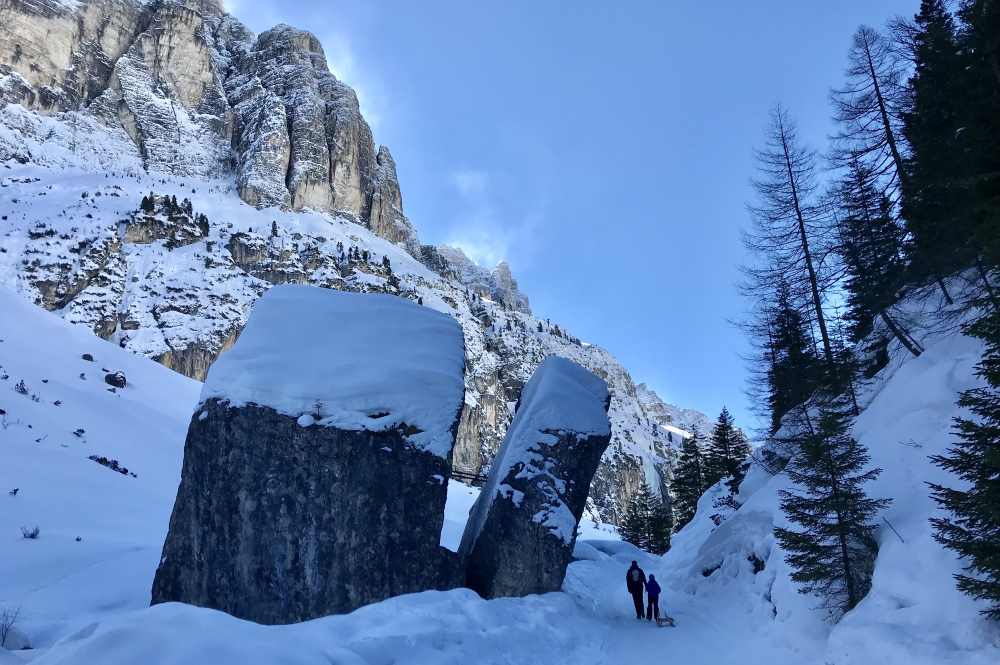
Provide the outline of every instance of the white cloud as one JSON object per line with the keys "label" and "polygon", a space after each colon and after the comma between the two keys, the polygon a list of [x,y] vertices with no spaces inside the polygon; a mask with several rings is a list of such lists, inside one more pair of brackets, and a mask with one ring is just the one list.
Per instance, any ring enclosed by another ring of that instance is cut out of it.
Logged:
{"label": "white cloud", "polygon": [[459,212],[450,220],[451,231],[448,235],[445,243],[462,249],[470,259],[482,266],[492,268],[502,260],[510,260],[516,253],[517,263],[523,264],[529,261],[535,250],[531,243],[536,229],[544,218],[545,202],[540,200],[526,210],[521,209],[516,212],[504,203],[502,188],[494,185],[502,184],[503,180],[498,181],[489,171],[471,168],[461,168],[447,172],[446,179],[459,195],[461,204]]}
{"label": "white cloud", "polygon": [[448,179],[453,186],[457,189],[460,194],[468,198],[481,197],[485,194],[489,184],[489,174],[483,171],[468,169],[460,169],[449,174]]}
{"label": "white cloud", "polygon": [[459,248],[474,262],[482,266],[491,268],[507,257],[509,246],[508,239],[496,231],[482,228],[461,229],[448,240],[445,244]]}

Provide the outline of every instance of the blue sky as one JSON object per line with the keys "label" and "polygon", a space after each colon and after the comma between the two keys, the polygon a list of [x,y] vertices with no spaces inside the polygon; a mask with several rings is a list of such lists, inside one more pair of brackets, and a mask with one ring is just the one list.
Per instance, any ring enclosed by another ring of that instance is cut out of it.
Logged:
{"label": "blue sky", "polygon": [[882,25],[891,15],[915,13],[919,0],[667,2],[435,2],[229,0],[228,9],[258,33],[281,21],[313,32],[321,39],[333,72],[356,89],[377,141],[389,146],[397,162],[406,211],[425,242],[457,244],[483,264],[506,258],[537,313],[567,326],[575,335],[610,349],[638,381],[650,383],[666,400],[714,414],[726,403],[742,425],[752,425],[744,394],[743,335],[729,323],[746,309],[734,288],[744,256],[739,230],[746,225],[753,147],[761,142],[769,108],[780,100],[798,120],[803,138],[820,149],[830,131],[828,90],[840,83],[851,35],[860,23]]}

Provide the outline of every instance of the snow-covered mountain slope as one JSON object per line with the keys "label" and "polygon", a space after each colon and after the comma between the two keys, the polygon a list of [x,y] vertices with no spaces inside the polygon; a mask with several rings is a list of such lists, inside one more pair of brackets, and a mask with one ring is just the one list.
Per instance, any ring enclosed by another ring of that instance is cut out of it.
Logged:
{"label": "snow-covered mountain slope", "polygon": [[[639,394],[628,372],[602,348],[585,345],[559,325],[533,315],[507,264],[484,270],[453,248],[421,245],[404,211],[392,155],[376,145],[352,90],[330,74],[319,41],[310,33],[282,25],[256,36],[214,0],[14,0],[0,7],[0,249],[0,283],[131,351],[153,358],[187,376],[202,380],[209,365],[238,335],[256,298],[273,284],[296,282],[343,290],[393,292],[455,316],[463,326],[467,351],[466,396],[455,454],[455,465],[472,472],[488,465],[503,438],[522,386],[545,355],[568,356],[608,380],[612,393],[613,440],[593,486],[591,512],[614,521],[641,481],[666,494],[677,432],[666,428],[657,398]],[[142,197],[153,194],[152,208],[140,209]]]}
{"label": "snow-covered mountain slope", "polygon": [[[37,626],[32,639],[45,641],[48,630],[59,632],[62,620],[82,621],[92,614],[148,606],[148,587],[159,556],[179,476],[184,437],[192,408],[201,387],[198,383],[96,337],[85,327],[74,327],[0,287],[0,529],[0,605],[24,608],[24,626]],[[123,371],[127,382],[124,389],[114,389],[105,382],[106,373]],[[40,530],[36,540],[22,538],[21,528]],[[89,458],[105,458],[105,466]]]}
{"label": "snow-covered mountain slope", "polygon": [[[239,199],[233,183],[110,169],[100,175],[80,168],[53,168],[8,163],[0,180],[0,217],[6,217],[0,237],[0,282],[73,323],[81,323],[125,349],[154,359],[190,377],[203,378],[208,366],[238,335],[256,298],[274,283],[299,282],[352,291],[396,293],[455,316],[462,325],[467,349],[466,398],[454,463],[472,471],[491,459],[503,437],[522,386],[545,355],[556,354],[574,359],[609,381],[613,395],[611,414],[615,435],[594,486],[592,508],[605,519],[613,519],[642,479],[665,492],[669,482],[674,434],[662,428],[639,400],[629,373],[605,349],[581,343],[566,332],[502,301],[485,298],[462,283],[448,267],[438,274],[412,257],[406,250],[345,217],[316,212],[253,208]],[[141,209],[141,200],[153,193],[151,211]],[[61,121],[49,118],[44,122],[58,126]]]}
{"label": "snow-covered mountain slope", "polygon": [[798,594],[783,553],[773,537],[774,526],[789,527],[779,507],[778,491],[790,487],[786,474],[773,476],[755,464],[740,488],[741,507],[734,513],[724,513],[718,527],[712,517],[721,512],[713,505],[723,488],[716,486],[701,498],[695,518],[676,535],[664,560],[670,572],[667,588],[728,603],[740,602],[749,620],[771,639],[796,639],[816,645],[816,657],[800,661],[836,664],[871,663],[890,665],[997,663],[1000,659],[1000,631],[977,614],[982,607],[956,590],[952,576],[962,568],[955,556],[934,541],[928,519],[940,513],[928,494],[927,482],[952,485],[956,480],[929,462],[929,455],[943,453],[953,440],[952,420],[959,412],[955,403],[959,392],[979,383],[973,372],[982,350],[978,342],[955,332],[923,336],[925,351],[918,359],[901,354],[858,395],[864,409],[854,424],[853,435],[870,449],[873,464],[884,472],[866,488],[871,496],[892,498],[879,534],[880,546],[871,591],[861,603],[834,626],[827,625],[818,599]]}

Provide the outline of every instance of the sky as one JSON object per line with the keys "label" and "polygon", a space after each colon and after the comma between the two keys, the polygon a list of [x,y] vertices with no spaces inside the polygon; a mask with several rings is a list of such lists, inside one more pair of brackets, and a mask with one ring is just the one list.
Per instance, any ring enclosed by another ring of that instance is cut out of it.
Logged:
{"label": "sky", "polygon": [[743,427],[755,425],[745,393],[747,343],[733,323],[748,309],[735,288],[745,256],[739,233],[747,225],[754,147],[761,144],[770,108],[780,101],[797,120],[803,140],[821,150],[831,131],[829,89],[840,84],[852,33],[861,24],[880,26],[893,15],[915,13],[919,0],[755,1],[558,2],[547,0],[509,0],[505,2],[334,0],[228,0],[227,9],[258,33],[280,22],[309,30],[320,38],[333,73],[356,89],[377,143],[388,145],[396,161],[406,211],[424,243],[458,245],[483,266],[507,259],[535,314],[550,318],[581,338],[609,349],[639,382],[647,382],[667,401],[714,415],[726,404]]}

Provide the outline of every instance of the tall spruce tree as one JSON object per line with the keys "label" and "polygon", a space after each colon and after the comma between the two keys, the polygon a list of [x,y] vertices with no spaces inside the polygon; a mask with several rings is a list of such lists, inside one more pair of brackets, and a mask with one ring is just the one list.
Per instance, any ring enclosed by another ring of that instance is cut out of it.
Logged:
{"label": "tall spruce tree", "polygon": [[685,439],[682,443],[677,464],[674,470],[672,487],[675,522],[675,530],[679,530],[695,516],[698,501],[707,487],[705,480],[705,462],[702,450],[702,433],[694,427],[691,437]]}
{"label": "tall spruce tree", "polygon": [[673,526],[673,520],[672,511],[667,508],[660,496],[653,495],[650,507],[650,515],[648,525],[648,551],[654,554],[661,555],[669,551]]}
{"label": "tall spruce tree", "polygon": [[656,554],[663,554],[669,549],[672,520],[660,497],[654,494],[644,481],[630,502],[619,529],[622,539],[646,551]]}
{"label": "tall spruce tree", "polygon": [[770,365],[766,375],[768,408],[771,418],[771,434],[776,433],[781,425],[781,419],[794,407],[803,403],[813,394],[820,382],[822,373],[822,363],[814,352],[800,311],[792,306],[787,290],[782,284],[778,291],[776,305],[769,323]]}
{"label": "tall spruce tree", "polygon": [[785,470],[797,488],[793,491],[780,490],[781,508],[793,528],[774,528],[775,536],[786,553],[786,560],[793,570],[791,579],[798,584],[800,593],[816,594],[823,599],[823,604],[835,618],[856,606],[868,591],[877,548],[873,520],[891,500],[868,498],[864,486],[879,475],[880,469],[867,469],[870,459],[866,449],[848,434],[850,420],[842,400],[832,400],[821,408],[815,424],[806,408],[797,409],[795,421],[800,433],[797,451]]}
{"label": "tall spruce tree", "polygon": [[960,21],[958,40],[962,62],[964,102],[961,106],[963,130],[960,135],[969,164],[972,224],[974,236],[973,245],[978,251],[976,257],[981,277],[987,290],[991,291],[992,307],[1000,308],[994,286],[989,282],[991,270],[1000,266],[1000,4],[994,0],[963,0],[958,14]]}
{"label": "tall spruce tree", "polygon": [[903,214],[913,238],[910,260],[914,280],[935,280],[950,303],[952,298],[944,283],[944,277],[973,264],[970,201],[968,189],[968,157],[962,149],[962,107],[965,102],[963,86],[963,64],[959,51],[954,20],[942,0],[923,0],[914,21],[913,54],[914,72],[909,81],[911,105],[904,115],[904,131],[911,153],[906,162],[907,172],[903,189]]}
{"label": "tall spruce tree", "polygon": [[946,454],[932,457],[934,463],[958,476],[966,484],[963,490],[932,484],[932,496],[947,512],[949,516],[931,520],[938,541],[959,554],[968,563],[967,573],[955,576],[960,590],[989,604],[983,613],[994,620],[1000,621],[1000,314],[994,310],[968,327],[968,333],[985,341],[988,346],[976,373],[987,382],[988,386],[965,391],[960,395],[959,405],[972,411],[978,419],[956,418],[956,430],[959,440]]}
{"label": "tall spruce tree", "polygon": [[726,479],[730,494],[735,494],[745,473],[745,464],[750,453],[750,448],[743,433],[736,428],[732,417],[727,408],[723,407],[712,431],[706,456],[706,483],[709,487],[722,479]]}
{"label": "tall spruce tree", "polygon": [[848,164],[844,175],[834,187],[834,199],[838,214],[838,251],[846,271],[844,282],[847,310],[845,315],[850,341],[859,342],[869,335],[876,318],[880,318],[892,334],[915,356],[921,355],[922,349],[890,312],[890,308],[896,301],[905,279],[906,267],[904,252],[905,232],[892,216],[892,205],[887,196],[878,191],[876,173],[859,159],[852,159]]}

